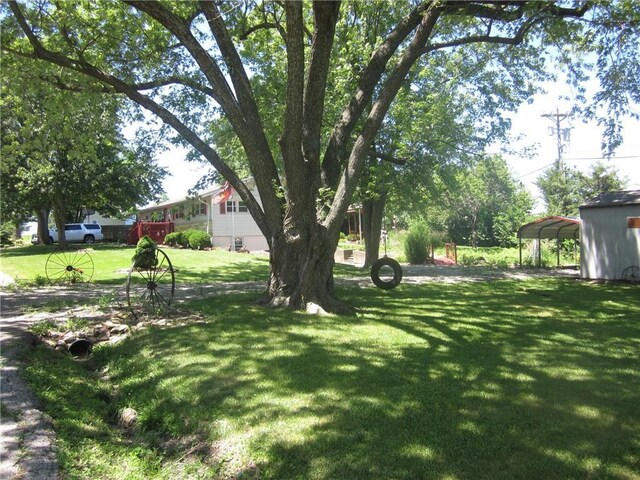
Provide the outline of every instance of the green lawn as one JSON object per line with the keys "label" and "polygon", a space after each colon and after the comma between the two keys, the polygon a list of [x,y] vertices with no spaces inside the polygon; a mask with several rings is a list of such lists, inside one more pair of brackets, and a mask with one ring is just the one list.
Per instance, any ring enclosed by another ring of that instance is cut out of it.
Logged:
{"label": "green lawn", "polygon": [[[64,478],[136,479],[161,478],[364,479],[584,479],[636,479],[640,477],[640,288],[629,285],[599,285],[572,280],[552,279],[522,282],[508,281],[438,285],[402,285],[388,292],[370,288],[344,288],[338,293],[360,309],[358,315],[318,317],[302,313],[256,307],[253,295],[218,296],[190,305],[204,314],[205,321],[187,326],[141,331],[121,344],[99,347],[91,361],[81,363],[39,347],[31,354],[27,376],[57,428]],[[113,425],[118,410],[133,407],[139,415],[137,432],[126,432]]]}
{"label": "green lawn", "polygon": [[[200,251],[162,247],[163,251],[168,255],[176,271],[176,283],[209,283],[229,281],[241,281],[268,280],[268,256],[239,253],[232,253],[222,250]],[[95,244],[90,247],[82,245],[72,245],[69,251],[87,250],[94,264],[94,273],[91,282],[102,284],[117,284],[126,282],[127,276],[126,270],[131,266],[131,259],[134,253],[135,247],[110,244]],[[30,246],[8,248],[0,251],[0,271],[11,276],[19,282],[34,283],[40,277],[41,281],[45,281],[45,268],[48,256],[57,250],[55,246]],[[341,265],[336,268],[336,275],[366,275],[369,273],[349,266]]]}
{"label": "green lawn", "polygon": [[[268,258],[245,254],[230,253],[222,250],[200,251],[166,248],[165,252],[169,257],[176,271],[176,281],[182,283],[205,283],[225,281],[245,281],[266,279],[268,272]],[[116,284],[126,282],[126,271],[130,266],[135,247],[110,244],[95,244],[90,247],[79,245],[72,245],[71,251],[83,249],[89,252],[94,264],[94,274],[91,281],[97,283]],[[0,270],[16,279],[27,282],[32,282],[39,276],[45,277],[45,264],[50,254],[55,251],[55,246],[28,246],[2,250],[0,254]]]}

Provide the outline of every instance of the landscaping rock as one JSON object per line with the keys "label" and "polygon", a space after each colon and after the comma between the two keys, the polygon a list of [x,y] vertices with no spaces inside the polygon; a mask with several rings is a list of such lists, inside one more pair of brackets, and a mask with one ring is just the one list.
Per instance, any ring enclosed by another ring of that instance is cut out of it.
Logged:
{"label": "landscaping rock", "polygon": [[118,418],[118,423],[122,428],[129,429],[135,426],[137,422],[137,418],[138,414],[133,408],[125,408],[119,413]]}
{"label": "landscaping rock", "polygon": [[109,328],[110,333],[113,334],[123,334],[128,332],[130,328],[126,325],[122,324],[117,324]]}
{"label": "landscaping rock", "polygon": [[78,338],[75,332],[68,332],[61,337],[60,340],[66,344],[70,344],[76,341]]}
{"label": "landscaping rock", "polygon": [[94,337],[96,342],[98,342],[108,340],[111,334],[110,330],[106,327],[102,326],[98,326],[94,327]]}

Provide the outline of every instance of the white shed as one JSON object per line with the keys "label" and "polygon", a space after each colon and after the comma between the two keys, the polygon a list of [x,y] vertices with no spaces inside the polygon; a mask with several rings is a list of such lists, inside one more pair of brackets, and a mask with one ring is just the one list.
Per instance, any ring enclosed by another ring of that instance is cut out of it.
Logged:
{"label": "white shed", "polygon": [[604,279],[611,280],[633,278],[628,275],[636,275],[640,264],[640,190],[633,190],[604,193],[580,206],[580,215],[582,223],[581,232],[581,277],[588,279]]}

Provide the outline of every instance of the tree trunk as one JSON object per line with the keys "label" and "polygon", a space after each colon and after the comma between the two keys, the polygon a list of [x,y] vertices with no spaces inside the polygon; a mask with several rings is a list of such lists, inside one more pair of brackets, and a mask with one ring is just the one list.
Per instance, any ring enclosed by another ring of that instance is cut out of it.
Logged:
{"label": "tree trunk", "polygon": [[49,211],[46,209],[41,209],[36,212],[37,221],[38,243],[40,244],[47,245],[51,243],[48,226]]}
{"label": "tree trunk", "polygon": [[305,234],[292,235],[291,232],[282,232],[273,239],[270,252],[270,275],[267,288],[260,303],[264,305],[279,307],[283,306],[298,309],[305,309],[316,312],[323,311],[334,313],[353,313],[353,308],[335,298],[333,273],[334,257],[338,239],[330,238],[325,227],[314,222]]}
{"label": "tree trunk", "polygon": [[53,212],[55,222],[58,235],[58,250],[66,250],[67,246],[65,231],[65,221],[66,219],[60,211],[54,207]]}
{"label": "tree trunk", "polygon": [[363,232],[365,244],[365,260],[364,267],[369,268],[380,257],[380,242],[382,227],[382,221],[384,213],[384,209],[386,200],[386,192],[382,192],[378,198],[374,200],[365,200],[363,203],[363,213],[362,217],[363,227]]}

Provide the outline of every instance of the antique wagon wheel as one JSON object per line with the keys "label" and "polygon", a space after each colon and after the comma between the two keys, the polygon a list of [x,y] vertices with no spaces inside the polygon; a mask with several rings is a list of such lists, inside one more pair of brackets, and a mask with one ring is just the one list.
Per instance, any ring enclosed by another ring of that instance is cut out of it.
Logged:
{"label": "antique wagon wheel", "polygon": [[[396,260],[386,256],[377,260],[376,260],[372,266],[371,273],[371,279],[378,288],[385,289],[391,289],[396,287],[401,282],[403,273],[401,266]],[[387,280],[380,275],[382,269],[390,267],[393,271],[393,277]]]}
{"label": "antique wagon wheel", "polygon": [[141,310],[149,312],[159,312],[167,309],[172,304],[175,288],[175,279],[174,270],[169,258],[161,249],[154,248],[154,260],[148,268],[137,266],[135,259],[130,269],[126,288],[128,305],[134,315]]}
{"label": "antique wagon wheel", "polygon": [[45,266],[45,273],[47,278],[51,284],[56,284],[88,282],[92,278],[94,271],[94,264],[92,259],[86,250],[78,250],[76,251],[63,251],[51,253],[47,259]]}
{"label": "antique wagon wheel", "polygon": [[630,266],[625,268],[622,273],[622,279],[631,283],[640,283],[640,266]]}

